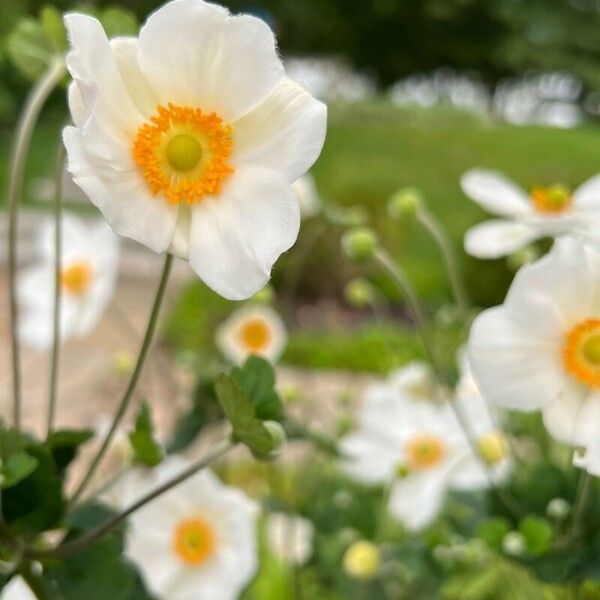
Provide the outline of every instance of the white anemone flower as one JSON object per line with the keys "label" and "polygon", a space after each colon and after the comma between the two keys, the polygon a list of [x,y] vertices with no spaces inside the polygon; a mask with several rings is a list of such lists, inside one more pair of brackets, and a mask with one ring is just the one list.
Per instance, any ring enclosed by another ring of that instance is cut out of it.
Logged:
{"label": "white anemone flower", "polygon": [[14,576],[10,581],[2,590],[0,594],[0,600],[36,600],[36,597],[24,581],[22,577],[18,576]]}
{"label": "white anemone flower", "polygon": [[316,184],[314,177],[309,172],[292,184],[292,188],[298,199],[300,207],[301,216],[304,220],[310,218],[320,213],[322,209],[322,202]]}
{"label": "white anemone flower", "polygon": [[[60,320],[60,332],[62,341],[72,337],[83,337],[91,331],[102,316],[114,293],[119,261],[119,240],[102,220],[87,222],[66,213],[62,219],[61,311]],[[48,349],[53,343],[53,321],[55,280],[54,223],[48,222],[41,230],[36,260],[18,276],[18,295],[23,314],[20,323],[20,335],[24,342],[40,350]]]}
{"label": "white anemone flower", "polygon": [[[226,486],[210,471],[204,471],[187,480],[139,510],[130,517],[126,541],[126,554],[138,567],[150,592],[164,600],[234,600],[255,574],[258,565],[256,531],[257,505],[239,490]],[[126,507],[144,494],[156,488],[188,467],[190,463],[179,457],[171,457],[152,470],[129,472],[117,485],[121,506]]]}
{"label": "white anemone flower", "polygon": [[470,255],[483,259],[494,259],[509,255],[543,237],[574,233],[598,237],[597,231],[600,224],[600,175],[593,177],[574,191],[560,184],[549,186],[534,186],[529,193],[500,173],[481,169],[473,169],[464,174],[461,181],[463,192],[483,208],[499,218],[486,221],[470,229],[465,236],[465,249]]}
{"label": "white anemone flower", "polygon": [[474,376],[483,395],[497,405],[521,411],[541,410],[546,428],[554,438],[578,448],[574,463],[600,476],[600,321],[600,253],[597,248],[572,237],[565,237],[557,241],[549,254],[535,263],[524,267],[518,273],[503,305],[484,311],[474,322],[468,343],[469,359]]}
{"label": "white anemone flower", "polygon": [[285,325],[277,312],[268,306],[260,304],[249,304],[232,313],[218,328],[215,335],[217,345],[224,356],[234,364],[242,364],[250,355],[256,355],[275,363],[280,357],[284,350],[287,343],[287,335]]}
{"label": "white anemone flower", "polygon": [[249,298],[267,283],[274,261],[294,244],[298,234],[301,213],[291,184],[309,170],[322,150],[326,128],[326,107],[299,84],[287,78],[277,52],[274,35],[265,22],[249,15],[233,16],[224,7],[201,0],[173,0],[151,15],[137,37],[108,39],[98,20],[86,15],[70,14],[65,17],[72,48],[66,62],[74,81],[69,90],[69,104],[75,127],[67,127],[64,133],[70,172],[117,234],[134,239],[158,253],[169,252],[188,261],[198,276],[213,290],[232,301]]}
{"label": "white anemone flower", "polygon": [[352,477],[366,484],[391,485],[391,490],[388,508],[391,514],[403,522],[407,530],[418,531],[429,525],[441,511],[447,490],[474,490],[488,488],[489,480],[481,460],[472,450],[448,402],[429,400],[420,396],[412,397],[406,393],[398,393],[398,388],[392,385],[384,398],[384,387],[374,387],[375,399],[370,401],[371,390],[367,390],[367,399],[359,415],[359,428],[341,441],[340,449],[345,456],[344,469]]}
{"label": "white anemone flower", "polygon": [[290,515],[280,512],[268,514],[265,525],[266,535],[270,550],[280,559],[294,565],[300,566],[306,563],[312,554],[314,530],[312,522],[304,518],[294,515]]}

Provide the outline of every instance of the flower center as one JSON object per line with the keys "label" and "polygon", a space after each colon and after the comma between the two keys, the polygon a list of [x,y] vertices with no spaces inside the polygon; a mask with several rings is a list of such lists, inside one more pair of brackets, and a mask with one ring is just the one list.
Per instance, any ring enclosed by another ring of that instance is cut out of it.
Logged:
{"label": "flower center", "polygon": [[600,319],[586,319],[575,326],[567,335],[563,350],[563,362],[565,370],[585,384],[595,387],[600,388]]}
{"label": "flower center", "polygon": [[72,264],[62,270],[61,275],[61,282],[62,286],[67,293],[76,296],[81,296],[87,291],[92,280],[92,268],[89,263],[83,261]]}
{"label": "flower center", "polygon": [[215,113],[205,114],[198,108],[183,107],[170,104],[166,107],[158,106],[156,115],[138,129],[132,148],[132,153],[134,161],[141,171],[153,195],[163,194],[172,205],[184,202],[191,204],[201,201],[205,195],[216,195],[221,192],[224,182],[234,170],[229,161],[233,145],[232,127],[223,123],[222,119]]}
{"label": "flower center", "polygon": [[549,215],[555,215],[564,212],[570,208],[573,201],[570,191],[564,185],[556,185],[547,187],[537,186],[532,189],[530,195],[530,199],[537,211]]}
{"label": "flower center", "polygon": [[424,435],[415,437],[408,441],[406,445],[407,467],[412,470],[428,470],[438,465],[444,457],[445,451],[444,442],[435,436]]}
{"label": "flower center", "polygon": [[205,562],[208,558],[215,550],[216,543],[213,529],[205,520],[196,517],[184,520],[177,525],[174,531],[173,538],[173,549],[175,553],[184,563],[194,566],[198,566]]}
{"label": "flower center", "polygon": [[508,454],[508,441],[503,433],[494,431],[480,437],[477,441],[477,449],[479,454],[488,464],[493,465],[502,461]]}
{"label": "flower center", "polygon": [[243,345],[251,352],[258,352],[265,349],[270,341],[272,336],[271,331],[268,325],[263,319],[255,318],[244,323],[240,331],[240,337]]}

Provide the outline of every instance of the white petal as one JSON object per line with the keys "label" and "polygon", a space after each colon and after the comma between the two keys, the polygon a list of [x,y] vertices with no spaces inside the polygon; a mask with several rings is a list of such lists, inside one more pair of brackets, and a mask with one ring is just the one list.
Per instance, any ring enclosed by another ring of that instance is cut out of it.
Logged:
{"label": "white petal", "polygon": [[76,82],[72,81],[68,88],[68,103],[73,121],[77,127],[83,127],[88,116],[88,112],[85,106],[81,92]]}
{"label": "white petal", "polygon": [[401,463],[402,453],[402,439],[390,440],[372,428],[362,428],[341,440],[339,448],[344,458],[342,465],[345,472],[351,477],[359,481],[369,484],[380,484],[391,480],[394,476],[396,467]]}
{"label": "white petal", "polygon": [[262,104],[234,124],[234,139],[235,143],[233,158],[235,164],[265,167],[284,174],[290,184],[306,173],[314,163],[322,150],[325,138],[327,122],[327,107],[322,103],[311,96],[309,92],[299,84],[286,78]]}
{"label": "white petal", "polygon": [[473,169],[464,174],[461,180],[462,189],[467,196],[478,203],[481,207],[494,214],[511,217],[525,215],[532,212],[528,197],[524,190],[498,172],[480,169]]}
{"label": "white petal", "polygon": [[578,188],[574,192],[572,197],[574,206],[577,210],[579,210],[595,212],[600,211],[600,174],[589,179]]}
{"label": "white petal", "polygon": [[577,426],[582,414],[582,408],[584,404],[585,388],[574,383],[570,387],[561,397],[543,409],[543,418],[544,424],[549,433],[557,440],[570,445],[574,444],[575,435]]}
{"label": "white petal", "polygon": [[586,400],[581,409],[575,435],[575,444],[580,449],[576,451],[574,458],[574,464],[579,467],[585,469],[591,474],[595,476],[600,476],[600,437],[599,433],[600,415],[600,395],[596,393]]}
{"label": "white petal", "polygon": [[89,197],[94,205],[98,207],[115,233],[142,243],[154,251],[160,253],[165,252],[170,246],[174,237],[177,220],[177,209],[160,197],[155,197],[150,194],[146,183],[137,170],[112,176],[109,169],[103,170],[97,165],[92,166],[81,144],[81,134],[76,128],[67,127],[64,132],[64,140],[69,159],[69,170],[75,182]]}
{"label": "white petal", "polygon": [[140,65],[148,80],[163,102],[199,107],[206,112],[216,112],[228,122],[233,122],[256,107],[270,95],[284,77],[283,65],[277,55],[273,33],[264,21],[248,16],[231,16],[222,7],[199,0],[174,0],[152,14],[140,31]]}
{"label": "white petal", "polygon": [[442,469],[408,476],[397,481],[392,490],[387,508],[393,516],[402,522],[409,531],[418,531],[423,529],[433,522],[441,510],[445,497],[447,481],[447,475]]}
{"label": "white petal", "polygon": [[521,223],[501,220],[489,220],[473,227],[465,233],[465,250],[469,255],[482,259],[494,259],[510,255],[538,238],[540,234],[528,226]]}
{"label": "white petal", "polygon": [[36,596],[31,591],[21,576],[15,575],[6,586],[5,585],[0,594],[0,600],[36,600]]}
{"label": "white petal", "polygon": [[251,297],[267,283],[273,265],[279,256],[293,245],[298,235],[300,220],[299,206],[290,186],[279,174],[263,169],[241,169],[231,177],[220,195],[215,198],[206,198],[192,209],[189,262],[192,268],[204,282],[216,292],[228,299],[241,300]]}
{"label": "white petal", "polygon": [[524,411],[532,411],[552,403],[558,398],[569,381],[568,376],[562,368],[560,339],[553,346],[545,337],[540,338],[524,328],[509,315],[505,307],[497,307],[484,311],[475,321],[471,330],[468,346],[469,359],[475,379],[483,396],[491,402],[499,405]]}

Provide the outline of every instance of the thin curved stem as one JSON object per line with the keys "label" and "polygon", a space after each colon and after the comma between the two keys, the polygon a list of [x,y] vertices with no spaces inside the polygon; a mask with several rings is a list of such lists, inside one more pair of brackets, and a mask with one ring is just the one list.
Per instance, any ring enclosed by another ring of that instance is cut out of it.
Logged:
{"label": "thin curved stem", "polygon": [[159,284],[150,316],[135,367],[132,373],[129,383],[113,418],[112,424],[91,464],[87,473],[82,480],[70,502],[71,506],[76,504],[92,479],[100,463],[108,449],[116,431],[126,412],[134,393],[148,354],[156,327],[160,310],[164,297],[173,261],[173,256],[167,253]]}
{"label": "thin curved stem", "polygon": [[455,250],[444,229],[434,215],[425,206],[420,206],[417,210],[416,215],[418,220],[431,236],[438,246],[448,274],[450,284],[455,301],[463,319],[467,320],[469,309],[469,302],[461,272],[458,265],[458,261]]}
{"label": "thin curved stem", "polygon": [[[412,285],[405,273],[382,247],[376,249],[374,257],[376,261],[393,279],[403,294],[410,312],[416,324],[420,338],[438,381],[447,389],[452,389],[452,381],[439,359],[436,349],[427,332],[427,322],[420,303]],[[474,454],[480,461],[488,479],[491,488],[510,511],[516,515],[522,515],[524,511],[513,498],[497,487],[487,462],[481,457],[467,421],[455,402],[450,402],[451,407],[464,434]]]}
{"label": "thin curved stem", "polygon": [[573,514],[571,530],[569,537],[570,541],[576,539],[580,532],[579,531],[587,506],[592,488],[593,477],[586,471],[581,473],[576,497],[573,509]]}
{"label": "thin curved stem", "polygon": [[62,221],[63,199],[63,177],[65,157],[65,148],[61,145],[56,166],[55,181],[55,237],[54,241],[55,247],[55,280],[53,322],[53,345],[52,349],[48,407],[47,422],[47,437],[51,434],[54,426],[58,383],[58,372],[60,357],[61,332],[60,332],[62,289],[61,281],[62,259]]}
{"label": "thin curved stem", "polygon": [[50,95],[63,78],[65,71],[65,67],[63,61],[55,61],[49,68],[33,89],[27,101],[18,123],[9,171],[9,178],[7,194],[7,204],[9,215],[8,242],[8,272],[9,302],[13,387],[13,419],[16,427],[20,429],[22,408],[21,404],[22,388],[20,365],[20,344],[18,336],[18,308],[16,287],[17,265],[17,248],[18,216],[23,184],[25,165],[33,132],[42,109]]}
{"label": "thin curved stem", "polygon": [[181,473],[142,497],[122,512],[108,519],[95,528],[78,538],[64,543],[53,549],[43,550],[27,549],[26,554],[29,558],[40,559],[54,557],[65,558],[82,551],[96,542],[116,527],[132,514],[152,501],[202,470],[227,453],[237,444],[230,439],[223,442],[207,456],[192,465]]}

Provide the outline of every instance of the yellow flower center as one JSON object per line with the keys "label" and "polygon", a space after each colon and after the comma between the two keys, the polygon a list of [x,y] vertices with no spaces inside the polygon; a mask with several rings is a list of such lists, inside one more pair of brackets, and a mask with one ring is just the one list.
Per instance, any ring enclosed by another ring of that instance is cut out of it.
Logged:
{"label": "yellow flower center", "polygon": [[435,436],[424,435],[415,437],[410,440],[406,443],[406,459],[407,467],[411,470],[428,470],[438,465],[444,457],[445,451],[445,446],[442,440]]}
{"label": "yellow flower center", "polygon": [[477,449],[480,455],[488,464],[493,465],[498,463],[507,457],[509,448],[508,446],[508,442],[504,434],[500,432],[491,432],[477,439]]}
{"label": "yellow flower center", "polygon": [[204,563],[215,551],[216,543],[214,532],[212,527],[203,519],[196,517],[195,518],[185,519],[176,526],[173,537],[173,549],[176,555],[185,563],[192,566],[198,566]]}
{"label": "yellow flower center", "polygon": [[556,185],[547,187],[537,186],[532,189],[530,195],[531,201],[538,212],[548,215],[554,215],[562,213],[570,208],[573,201],[570,191],[564,185]]}
{"label": "yellow flower center", "polygon": [[271,330],[266,321],[260,318],[253,318],[244,323],[240,330],[240,338],[243,345],[249,352],[259,352],[265,349],[271,340],[272,336]]}
{"label": "yellow flower center", "polygon": [[91,284],[93,272],[90,264],[84,261],[80,261],[72,264],[62,270],[61,275],[61,283],[64,290],[71,295],[78,296],[85,294]]}
{"label": "yellow flower center", "polygon": [[567,334],[563,350],[563,362],[565,370],[585,384],[595,387],[600,389],[600,319],[589,318],[579,323]]}
{"label": "yellow flower center", "polygon": [[206,114],[199,109],[170,104],[166,107],[158,106],[156,115],[139,128],[134,141],[132,151],[134,161],[141,170],[150,189],[154,195],[163,194],[171,204],[183,202],[191,204],[201,201],[205,195],[215,195],[219,194],[225,181],[234,170],[229,163],[233,144],[232,127],[225,124],[216,113]]}

